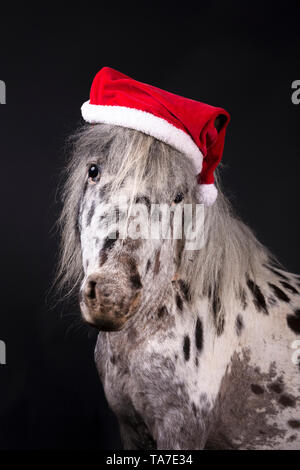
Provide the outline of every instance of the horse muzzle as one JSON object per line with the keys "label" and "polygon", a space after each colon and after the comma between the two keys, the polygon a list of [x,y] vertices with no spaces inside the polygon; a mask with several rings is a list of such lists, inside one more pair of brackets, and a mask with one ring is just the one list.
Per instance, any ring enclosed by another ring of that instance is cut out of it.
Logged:
{"label": "horse muzzle", "polygon": [[141,294],[141,287],[133,289],[125,282],[121,282],[112,276],[108,280],[107,276],[97,273],[90,275],[86,280],[82,288],[80,299],[80,307],[84,320],[98,329],[102,331],[118,331],[122,329],[129,318],[133,316],[139,306]]}

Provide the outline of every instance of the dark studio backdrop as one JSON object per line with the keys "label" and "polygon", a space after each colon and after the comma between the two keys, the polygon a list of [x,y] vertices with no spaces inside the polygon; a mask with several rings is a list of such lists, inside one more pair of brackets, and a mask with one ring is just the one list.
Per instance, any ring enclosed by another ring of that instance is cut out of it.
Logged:
{"label": "dark studio backdrop", "polygon": [[66,139],[81,123],[80,106],[87,99],[93,77],[102,66],[109,65],[137,79],[185,96],[226,108],[231,114],[224,152],[223,185],[239,214],[290,271],[300,272],[299,235],[300,106],[292,103],[292,82],[300,79],[300,8],[288,1],[277,6],[264,2],[258,4],[243,2],[201,3],[197,8],[187,5],[178,10],[165,6],[152,8],[149,2],[140,2],[139,9],[119,8],[115,5],[76,11],[76,4],[71,12],[46,12],[38,16],[21,13],[2,15],[0,33],[0,79],[6,83],[7,104],[0,106],[1,208],[1,295],[0,340],[6,341],[7,365],[0,365],[0,449],[112,449],[121,447],[116,420],[108,408],[93,362],[93,349],[97,334],[87,327],[78,328],[75,319],[79,314],[77,305],[58,305],[51,309],[46,300],[46,294],[52,281],[59,239],[54,227],[61,206],[56,190],[65,160],[64,144]]}

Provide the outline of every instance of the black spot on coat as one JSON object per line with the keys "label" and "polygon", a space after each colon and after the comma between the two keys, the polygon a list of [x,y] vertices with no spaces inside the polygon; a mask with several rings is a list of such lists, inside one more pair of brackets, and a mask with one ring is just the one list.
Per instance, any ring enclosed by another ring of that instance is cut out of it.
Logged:
{"label": "black spot on coat", "polygon": [[185,361],[188,361],[190,357],[190,339],[188,335],[185,335],[184,338],[183,345],[183,349],[184,357]]}
{"label": "black spot on coat", "polygon": [[300,427],[300,421],[298,420],[292,419],[288,421],[288,425],[292,428],[295,429],[299,429]]}
{"label": "black spot on coat", "polygon": [[88,227],[90,224],[95,211],[95,201],[93,201],[87,215],[86,224]]}
{"label": "black spot on coat", "polygon": [[168,311],[166,307],[164,306],[162,306],[158,311],[158,318],[161,318],[167,315],[168,313]]}
{"label": "black spot on coat", "polygon": [[185,299],[188,301],[190,300],[190,292],[189,285],[184,281],[180,279],[178,282],[182,293],[183,293]]}
{"label": "black spot on coat", "polygon": [[225,320],[224,315],[220,315],[222,316],[219,316],[215,324],[216,326],[216,328],[217,336],[221,336],[223,334],[225,327]]}
{"label": "black spot on coat", "polygon": [[273,391],[278,394],[282,393],[284,389],[284,387],[283,383],[279,382],[275,382],[269,385],[269,389]]}
{"label": "black spot on coat", "polygon": [[278,299],[285,302],[289,303],[290,302],[290,298],[286,295],[284,291],[282,290],[277,286],[271,283],[269,283],[269,285]]}
{"label": "black spot on coat", "polygon": [[265,298],[261,291],[260,287],[255,284],[251,279],[247,279],[247,283],[248,287],[251,292],[253,297],[253,301],[255,306],[258,311],[262,311],[263,313],[268,314],[269,313],[267,307]]}
{"label": "black spot on coat", "polygon": [[159,273],[160,269],[160,250],[161,249],[157,250],[155,257],[153,273],[153,275],[157,275]]}
{"label": "black spot on coat", "polygon": [[114,354],[110,357],[110,361],[114,366],[116,363],[116,358]]}
{"label": "black spot on coat", "polygon": [[251,389],[253,393],[259,395],[264,393],[264,389],[259,385],[255,384],[251,384]]}
{"label": "black spot on coat", "polygon": [[286,394],[282,394],[279,399],[279,402],[282,406],[287,407],[294,407],[296,402],[295,403],[295,398],[293,396]]}
{"label": "black spot on coat", "polygon": [[146,274],[149,270],[151,265],[151,261],[150,258],[147,262],[146,267]]}
{"label": "black spot on coat", "polygon": [[192,410],[195,417],[197,417],[197,407],[195,403],[193,401],[192,406]]}
{"label": "black spot on coat", "polygon": [[236,318],[235,325],[235,330],[237,335],[240,336],[244,327],[244,323],[241,314],[238,314]]}
{"label": "black spot on coat", "polygon": [[300,334],[300,310],[298,309],[299,310],[295,310],[294,315],[291,314],[287,315],[287,323],[290,329],[297,334]]}
{"label": "black spot on coat", "polygon": [[220,299],[216,292],[214,291],[212,303],[212,307],[214,316],[216,318],[221,309],[221,304]]}
{"label": "black spot on coat", "polygon": [[182,299],[178,293],[176,295],[176,303],[179,310],[182,311],[183,307],[183,303]]}
{"label": "black spot on coat", "polygon": [[246,292],[244,288],[240,287],[240,290],[239,292],[240,300],[244,311],[246,309],[247,305],[247,296]]}
{"label": "black spot on coat", "polygon": [[209,288],[208,295],[209,298],[213,297],[212,298],[212,308],[214,320],[215,328],[216,326],[217,335],[219,336],[223,333],[224,329],[225,323],[224,315],[220,316],[221,307],[222,307],[220,299],[217,293],[218,289],[218,285],[216,285],[214,290],[212,294],[212,288]]}
{"label": "black spot on coat", "polygon": [[141,289],[142,287],[141,278],[140,280],[140,275],[137,273],[130,277],[130,281],[133,288],[134,287],[136,289]]}
{"label": "black spot on coat", "polygon": [[196,346],[199,352],[202,350],[203,346],[203,328],[201,320],[198,317],[197,320],[195,330],[195,340]]}

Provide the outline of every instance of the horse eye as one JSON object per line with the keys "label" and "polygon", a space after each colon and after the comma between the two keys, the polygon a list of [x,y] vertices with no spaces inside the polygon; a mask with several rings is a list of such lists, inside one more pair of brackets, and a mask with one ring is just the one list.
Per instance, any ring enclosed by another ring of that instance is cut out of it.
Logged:
{"label": "horse eye", "polygon": [[177,204],[178,203],[182,201],[184,197],[183,193],[179,192],[176,196],[173,202]]}
{"label": "horse eye", "polygon": [[99,167],[98,169],[97,165],[93,164],[94,165],[91,165],[89,169],[88,176],[91,180],[95,181],[99,174]]}

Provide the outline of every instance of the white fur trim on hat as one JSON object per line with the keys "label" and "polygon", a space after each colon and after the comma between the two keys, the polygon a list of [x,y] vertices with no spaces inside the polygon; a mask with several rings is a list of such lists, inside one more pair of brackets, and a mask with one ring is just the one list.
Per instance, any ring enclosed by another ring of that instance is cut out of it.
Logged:
{"label": "white fur trim on hat", "polygon": [[197,198],[198,202],[203,204],[207,206],[209,206],[213,205],[217,198],[218,192],[218,191],[214,184],[199,184],[197,190]]}
{"label": "white fur trim on hat", "polygon": [[202,166],[203,156],[200,150],[193,140],[187,133],[173,125],[164,119],[147,112],[140,110],[121,106],[99,105],[94,105],[87,101],[81,107],[82,116],[85,121],[91,123],[104,123],[117,125],[138,130],[154,137],[168,144],[191,158],[194,164],[196,175],[201,172]]}

